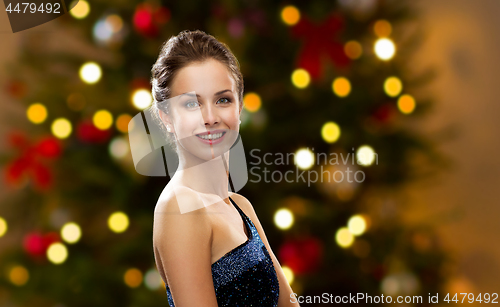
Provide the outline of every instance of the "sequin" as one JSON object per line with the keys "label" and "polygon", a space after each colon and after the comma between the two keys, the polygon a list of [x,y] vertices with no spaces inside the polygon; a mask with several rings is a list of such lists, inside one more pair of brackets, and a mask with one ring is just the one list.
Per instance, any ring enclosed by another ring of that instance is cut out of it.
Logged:
{"label": "sequin", "polygon": [[[258,306],[262,307],[269,306],[277,307],[279,294],[279,283],[275,269],[271,258],[264,244],[261,239],[255,226],[251,220],[236,204],[231,198],[229,198],[242,217],[249,234],[247,241],[227,253],[213,264],[211,268],[213,280],[218,306],[234,306],[238,307],[249,306]],[[170,289],[166,284],[166,289],[169,305],[175,307]]]}

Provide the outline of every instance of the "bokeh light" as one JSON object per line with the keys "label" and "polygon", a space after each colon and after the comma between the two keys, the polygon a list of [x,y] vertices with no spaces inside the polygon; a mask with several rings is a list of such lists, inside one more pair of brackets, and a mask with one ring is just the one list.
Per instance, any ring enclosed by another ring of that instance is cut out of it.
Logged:
{"label": "bokeh light", "polygon": [[349,220],[347,225],[349,230],[353,235],[358,236],[364,233],[366,229],[366,222],[363,216],[361,215],[353,215]]}
{"label": "bokeh light", "polygon": [[135,288],[139,286],[142,282],[143,278],[141,271],[135,268],[130,268],[125,272],[124,276],[124,280],[125,284],[131,288]]}
{"label": "bokeh light", "polygon": [[93,84],[99,81],[102,75],[102,71],[100,66],[97,63],[93,62],[87,62],[81,66],[80,71],[79,70],[80,77],[84,82],[89,84]]}
{"label": "bokeh light", "polygon": [[119,211],[110,215],[108,219],[108,226],[113,232],[118,233],[124,232],[128,227],[129,225],[129,220],[128,216],[124,213],[120,211]]}
{"label": "bokeh light", "polygon": [[0,237],[4,236],[6,233],[8,229],[8,225],[5,219],[1,217],[0,218]]}
{"label": "bokeh light", "polygon": [[108,25],[112,30],[115,33],[120,31],[123,27],[123,22],[122,18],[119,15],[113,14],[106,17],[106,21]]}
{"label": "bokeh light", "polygon": [[51,130],[54,136],[61,139],[67,138],[71,133],[72,131],[72,126],[69,120],[68,120],[64,118],[59,118],[55,120],[54,120],[51,126]]}
{"label": "bokeh light", "polygon": [[292,269],[287,266],[282,266],[282,269],[284,274],[286,278],[286,279],[290,285],[293,283],[294,279],[294,274]]}
{"label": "bokeh light", "polygon": [[379,20],[375,22],[373,30],[374,30],[374,32],[377,36],[382,38],[387,37],[391,34],[392,30],[392,27],[390,23],[386,20]]}
{"label": "bokeh light", "polygon": [[110,142],[109,147],[109,152],[112,157],[118,159],[120,159],[126,156],[129,152],[129,144],[125,138],[121,137],[116,137]]}
{"label": "bokeh light", "polygon": [[47,109],[46,108],[43,104],[39,103],[34,103],[29,106],[27,110],[27,117],[29,121],[35,124],[39,124],[44,122],[46,119],[48,115]]}
{"label": "bokeh light", "polygon": [[351,246],[352,245],[354,241],[354,237],[353,235],[346,227],[342,227],[337,231],[335,236],[335,240],[338,245],[343,248],[347,248]]}
{"label": "bokeh light", "polygon": [[364,166],[368,166],[372,164],[375,160],[376,156],[375,152],[373,148],[367,145],[362,145],[364,146],[360,146],[356,152],[357,163]]}
{"label": "bokeh light", "polygon": [[396,48],[393,42],[389,39],[385,38],[381,38],[376,41],[374,49],[375,49],[376,56],[383,60],[389,60],[394,56],[396,49]]}
{"label": "bokeh light", "polygon": [[260,96],[256,93],[252,92],[248,92],[250,93],[245,94],[243,100],[245,109],[252,113],[257,111],[260,109],[261,105],[261,100]]}
{"label": "bokeh light", "polygon": [[153,269],[148,270],[145,275],[144,278],[144,282],[147,288],[151,290],[156,290],[163,286],[163,281],[161,277],[156,268],[151,268]]}
{"label": "bokeh light", "polygon": [[404,114],[409,114],[413,112],[416,106],[416,104],[415,99],[410,95],[406,94],[401,96],[400,96],[397,103],[398,109]]}
{"label": "bokeh light", "polygon": [[278,210],[277,210],[274,216],[274,222],[277,227],[283,230],[289,229],[293,224],[294,222],[294,217],[293,213],[289,209],[283,208]]}
{"label": "bokeh light", "polygon": [[403,88],[402,81],[398,78],[393,76],[388,78],[387,78],[384,83],[384,90],[387,95],[391,97],[395,97],[400,94]]}
{"label": "bokeh light", "polygon": [[94,114],[93,118],[93,122],[94,126],[101,130],[106,130],[110,128],[112,126],[113,122],[113,117],[111,113],[109,111],[105,110],[99,110]]}
{"label": "bokeh light", "polygon": [[300,11],[294,6],[291,5],[284,7],[281,12],[281,18],[283,22],[289,26],[293,26],[293,25],[297,24],[300,19]]}
{"label": "bokeh light", "polygon": [[55,242],[57,243],[53,243],[48,247],[47,252],[47,257],[52,263],[56,264],[60,264],[64,262],[67,259],[68,255],[68,251],[66,247],[66,246],[59,242]]}
{"label": "bokeh light", "polygon": [[304,170],[311,168],[315,161],[314,155],[312,151],[307,148],[301,148],[295,153],[294,158],[294,162],[297,167]]}
{"label": "bokeh light", "polygon": [[150,91],[145,89],[137,89],[132,95],[132,100],[134,107],[135,107],[140,110],[143,110],[150,106],[153,100],[153,99],[152,95]]}
{"label": "bokeh light", "polygon": [[335,122],[330,121],[324,124],[321,130],[321,134],[323,139],[324,140],[328,143],[332,143],[336,142],[339,138],[341,133],[340,128]]}
{"label": "bokeh light", "polygon": [[353,40],[348,42],[344,45],[344,51],[347,56],[351,59],[358,59],[362,54],[362,47],[360,43],[356,41]]}
{"label": "bokeh light", "polygon": [[[69,11],[72,16],[77,19],[83,19],[88,16],[88,15],[90,11],[90,6],[88,2],[83,0],[77,1],[79,0],[76,0],[71,3],[69,7],[74,7]],[[75,5],[76,2],[76,7]]]}
{"label": "bokeh light", "polygon": [[61,238],[66,242],[72,244],[78,242],[81,237],[81,229],[79,225],[73,222],[69,222],[71,223],[66,223],[61,229]]}
{"label": "bokeh light", "polygon": [[332,89],[333,91],[337,96],[342,98],[348,96],[351,91],[351,86],[350,82],[347,78],[343,77],[338,77],[333,81],[332,85]]}
{"label": "bokeh light", "polygon": [[132,118],[129,114],[122,114],[120,115],[119,115],[116,121],[116,126],[117,130],[123,133],[127,133],[128,131],[128,126]]}
{"label": "bokeh light", "polygon": [[28,282],[29,278],[29,273],[25,267],[18,265],[11,268],[8,274],[10,282],[15,285],[18,286],[22,286],[26,284]]}
{"label": "bokeh light", "polygon": [[305,88],[309,85],[310,81],[310,76],[308,72],[304,69],[297,69],[292,73],[291,80],[294,86],[301,89]]}

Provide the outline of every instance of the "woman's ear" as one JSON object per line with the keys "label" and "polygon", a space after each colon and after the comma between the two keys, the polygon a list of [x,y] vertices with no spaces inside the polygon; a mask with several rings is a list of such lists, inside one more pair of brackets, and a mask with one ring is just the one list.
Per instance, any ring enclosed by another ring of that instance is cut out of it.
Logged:
{"label": "woman's ear", "polygon": [[172,132],[173,130],[173,126],[168,115],[164,112],[162,110],[158,110],[159,114],[159,116],[161,120],[166,128],[168,132]]}

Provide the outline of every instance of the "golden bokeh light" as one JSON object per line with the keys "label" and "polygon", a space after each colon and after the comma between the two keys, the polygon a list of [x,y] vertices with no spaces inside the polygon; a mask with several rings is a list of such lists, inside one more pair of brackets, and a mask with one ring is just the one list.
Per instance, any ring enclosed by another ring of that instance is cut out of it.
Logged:
{"label": "golden bokeh light", "polygon": [[139,110],[143,110],[150,106],[153,101],[153,99],[152,95],[150,91],[145,89],[137,89],[132,95],[132,102],[134,106],[135,107]]}
{"label": "golden bokeh light", "polygon": [[68,251],[65,245],[61,244],[63,243],[55,242],[57,243],[53,243],[48,247],[47,252],[47,257],[52,263],[56,264],[60,264],[64,262],[67,259],[68,255]]}
{"label": "golden bokeh light", "polygon": [[407,94],[400,96],[397,103],[398,107],[399,110],[404,114],[409,114],[413,112],[416,106],[416,104],[415,99],[410,95]]}
{"label": "golden bokeh light", "polygon": [[51,126],[51,130],[54,136],[61,139],[65,139],[66,138],[71,134],[72,130],[72,126],[70,121],[64,118],[59,118],[55,120],[54,120]]}
{"label": "golden bokeh light", "polygon": [[294,279],[294,274],[292,269],[287,266],[282,266],[282,269],[284,274],[286,278],[286,279],[290,285],[293,283]]}
{"label": "golden bokeh light", "polygon": [[374,32],[377,36],[382,38],[390,36],[390,35],[392,31],[392,27],[390,23],[386,20],[380,20],[376,21],[373,28]]}
{"label": "golden bokeh light", "polygon": [[113,32],[119,32],[123,27],[123,22],[122,18],[119,15],[113,14],[106,17],[106,24],[107,24],[111,27]]}
{"label": "golden bokeh light", "polygon": [[393,42],[389,39],[385,38],[381,38],[376,41],[374,48],[375,52],[377,56],[378,57],[383,60],[390,60],[394,55],[396,51],[396,48]]}
{"label": "golden bokeh light", "polygon": [[283,22],[289,26],[293,26],[293,25],[297,24],[300,19],[300,11],[294,6],[291,5],[284,7],[281,12],[281,18]]}
{"label": "golden bokeh light", "polygon": [[105,110],[99,110],[94,114],[93,118],[93,122],[94,126],[101,130],[106,130],[110,128],[112,126],[113,122],[113,117],[111,113],[109,111]]}
{"label": "golden bokeh light", "polygon": [[321,134],[323,139],[324,140],[328,143],[332,143],[336,142],[339,138],[341,133],[340,128],[335,122],[330,121],[324,124],[321,130]]}
{"label": "golden bokeh light", "polygon": [[297,69],[292,73],[291,80],[294,86],[301,89],[305,88],[309,85],[310,81],[310,76],[308,72],[304,69]]}
{"label": "golden bokeh light", "polygon": [[387,78],[384,83],[384,90],[387,95],[391,97],[395,97],[399,95],[403,89],[403,87],[402,83],[400,79],[394,76]]}
{"label": "golden bokeh light", "polygon": [[129,225],[129,220],[128,216],[124,213],[120,211],[119,211],[110,215],[108,219],[108,226],[113,232],[118,233],[124,232],[128,227]]}
{"label": "golden bokeh light", "polygon": [[130,268],[125,272],[124,276],[124,280],[125,284],[131,288],[135,288],[139,286],[142,282],[143,278],[143,275],[141,271],[135,268]]}
{"label": "golden bokeh light", "polygon": [[293,212],[286,208],[282,208],[282,209],[277,210],[274,216],[274,222],[277,227],[283,230],[285,230],[291,228],[294,222],[294,217]]}
{"label": "golden bokeh light", "polygon": [[358,59],[362,54],[362,47],[360,43],[356,41],[353,40],[348,42],[344,45],[344,51],[347,56],[351,59]]}
{"label": "golden bokeh light", "polygon": [[47,109],[46,108],[43,104],[39,103],[34,103],[29,106],[27,110],[27,117],[29,121],[35,124],[39,124],[44,122],[46,119],[48,115]]}
{"label": "golden bokeh light", "polygon": [[81,229],[79,225],[73,222],[69,222],[71,223],[66,223],[61,229],[61,238],[68,243],[72,244],[78,242],[81,237]]}
{"label": "golden bokeh light", "polygon": [[4,236],[6,233],[8,229],[8,225],[5,219],[1,217],[0,218],[0,237]]}
{"label": "golden bokeh light", "polygon": [[338,245],[343,248],[347,248],[351,246],[352,245],[354,241],[354,237],[352,233],[350,232],[348,228],[344,227],[342,227],[337,231],[335,236],[335,240]]}
{"label": "golden bokeh light", "polygon": [[298,150],[297,151],[294,156],[294,162],[297,167],[303,170],[305,170],[311,168],[315,162],[315,160],[313,152],[307,148],[302,148]]}
{"label": "golden bokeh light", "polygon": [[343,77],[338,77],[333,81],[332,85],[332,89],[333,91],[337,96],[342,98],[348,96],[351,91],[351,84],[349,80],[347,78]]}
{"label": "golden bokeh light", "polygon": [[79,72],[80,77],[85,83],[92,84],[97,83],[100,79],[102,75],[102,71],[100,66],[97,63],[93,62],[87,62],[82,65]]}
{"label": "golden bokeh light", "polygon": [[116,126],[117,130],[123,133],[127,133],[128,131],[128,126],[131,120],[132,120],[132,116],[131,116],[128,114],[123,114],[119,115],[116,121]]}
{"label": "golden bokeh light", "polygon": [[252,92],[248,92],[250,93],[245,94],[244,98],[243,98],[245,109],[249,111],[250,112],[255,112],[259,110],[262,102],[260,96],[256,93]]}
{"label": "golden bokeh light", "polygon": [[367,226],[366,222],[363,216],[361,215],[354,215],[349,219],[348,224],[348,228],[350,232],[351,233],[356,236],[362,235],[365,231]]}
{"label": "golden bokeh light", "polygon": [[371,146],[367,145],[362,145],[364,146],[361,146],[357,149],[356,154],[357,163],[364,166],[369,166],[373,164],[373,163],[376,159],[376,154],[374,150]]}
{"label": "golden bokeh light", "polygon": [[29,273],[25,267],[18,265],[13,267],[12,267],[9,272],[8,276],[11,283],[17,286],[22,286],[26,284],[28,282],[29,278]]}
{"label": "golden bokeh light", "polygon": [[[88,16],[88,15],[90,11],[90,6],[88,2],[83,0],[77,1],[74,1],[70,4],[70,8],[74,7],[69,11],[72,16],[77,19],[83,19]],[[77,2],[76,5],[75,7],[75,2]]]}

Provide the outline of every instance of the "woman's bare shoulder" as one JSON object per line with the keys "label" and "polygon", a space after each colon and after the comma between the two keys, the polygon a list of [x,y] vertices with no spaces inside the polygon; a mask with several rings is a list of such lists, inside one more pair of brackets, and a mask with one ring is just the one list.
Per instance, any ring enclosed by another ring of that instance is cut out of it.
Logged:
{"label": "woman's bare shoulder", "polygon": [[243,211],[247,216],[251,216],[255,215],[255,212],[253,206],[249,200],[245,197],[237,193],[235,193],[229,192],[229,195]]}
{"label": "woman's bare shoulder", "polygon": [[154,212],[153,231],[153,235],[155,243],[164,242],[164,238],[167,234],[171,236],[181,235],[178,230],[186,228],[190,231],[202,230],[204,232],[211,232],[211,223],[200,195],[191,189],[183,186],[179,186],[169,189],[165,189],[160,196],[156,205]]}

